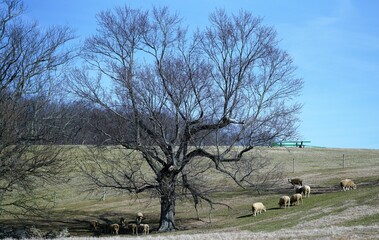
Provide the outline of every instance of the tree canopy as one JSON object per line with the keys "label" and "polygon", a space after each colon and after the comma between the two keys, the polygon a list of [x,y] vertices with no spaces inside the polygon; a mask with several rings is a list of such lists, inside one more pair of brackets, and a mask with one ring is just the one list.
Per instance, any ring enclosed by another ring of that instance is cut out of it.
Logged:
{"label": "tree canopy", "polygon": [[[82,52],[86,63],[82,68],[78,68],[70,73],[71,90],[78,96],[106,112],[107,119],[117,120],[121,130],[110,132],[98,125],[98,130],[107,137],[107,141],[137,152],[149,166],[154,178],[135,178],[138,168],[126,167],[136,163],[126,157],[120,160],[124,167],[118,168],[122,174],[97,177],[95,183],[99,186],[112,186],[136,192],[155,189],[161,196],[161,215],[159,231],[172,231],[175,227],[174,223],[176,192],[179,185],[189,191],[195,200],[202,198],[210,201],[189,177],[188,170],[195,159],[212,162],[211,167],[221,172],[241,186],[250,181],[258,165],[254,163],[260,160],[247,154],[256,146],[268,145],[276,139],[284,139],[296,133],[297,115],[302,107],[295,99],[302,89],[303,81],[295,76],[295,67],[289,54],[279,47],[276,33],[273,28],[264,25],[262,20],[243,10],[236,14],[229,14],[224,10],[217,10],[210,14],[208,26],[190,35],[177,14],[171,14],[168,8],[153,8],[150,12],[123,6],[97,14],[98,31],[85,41]],[[208,167],[197,169],[197,173],[205,173]],[[98,154],[94,158],[102,159]],[[146,175],[140,171],[140,176]]]}

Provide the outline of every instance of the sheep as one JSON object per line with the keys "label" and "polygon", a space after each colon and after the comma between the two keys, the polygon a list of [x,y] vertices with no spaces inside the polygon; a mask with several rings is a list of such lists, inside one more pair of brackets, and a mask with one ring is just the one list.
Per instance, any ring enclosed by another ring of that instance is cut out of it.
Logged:
{"label": "sheep", "polygon": [[296,193],[292,195],[290,199],[290,205],[292,206],[298,204],[296,205],[300,205],[300,201],[301,201],[301,205],[303,205],[303,201],[302,194],[298,193]]}
{"label": "sheep", "polygon": [[140,229],[142,229],[142,231],[145,235],[149,233],[149,226],[150,225],[141,223],[144,218],[142,213],[140,212],[139,211],[136,215],[136,220],[128,223],[126,221],[122,216],[120,219],[120,229],[125,230],[123,231],[131,230],[132,234],[135,235],[135,234],[138,235],[139,228]]}
{"label": "sheep", "polygon": [[345,180],[341,180],[340,184],[341,190],[345,191],[353,189],[356,189],[356,185],[353,180],[349,179],[343,179]]}
{"label": "sheep", "polygon": [[256,216],[258,212],[260,215],[263,209],[264,212],[266,212],[266,208],[263,204],[262,202],[255,202],[257,203],[253,203],[252,208],[253,216]]}
{"label": "sheep", "polygon": [[302,188],[302,193],[306,199],[307,196],[309,199],[311,190],[310,186],[306,185],[305,184]]}
{"label": "sheep", "polygon": [[109,225],[110,232],[111,234],[118,235],[120,227],[120,225],[116,223],[112,224]]}
{"label": "sheep", "polygon": [[[149,233],[149,225],[147,224],[141,224],[140,223],[139,228],[142,228],[144,235],[150,234]],[[138,236],[138,232],[137,230],[137,234]]]}
{"label": "sheep", "polygon": [[90,223],[90,227],[93,231],[95,236],[99,236],[99,235],[107,233],[107,225],[105,224],[99,223],[96,219],[95,221],[91,221]]}
{"label": "sheep", "polygon": [[280,196],[279,202],[279,204],[278,202],[280,208],[282,208],[284,205],[284,209],[285,208],[290,206],[290,197],[288,196],[282,196],[281,198]]}
{"label": "sheep", "polygon": [[132,234],[135,235],[135,234],[138,235],[138,228],[137,224],[133,223],[129,224],[129,225],[132,230]]}
{"label": "sheep", "polygon": [[310,192],[311,190],[310,186],[306,185],[302,186],[295,186],[295,193],[298,193],[304,195],[304,197],[308,197],[310,196]]}
{"label": "sheep", "polygon": [[109,233],[113,234],[118,235],[120,227],[120,225],[116,223],[114,224],[109,224],[99,223],[97,220],[95,221],[90,222],[90,228],[94,231],[94,235],[98,236],[101,234],[105,234]]}
{"label": "sheep", "polygon": [[144,218],[143,214],[140,212],[139,211],[136,215],[136,221],[137,225],[141,224],[141,223]]}
{"label": "sheep", "polygon": [[288,178],[288,182],[292,184],[293,186],[298,185],[302,186],[303,184],[303,180],[299,178]]}
{"label": "sheep", "polygon": [[132,223],[128,226],[130,226],[132,230],[132,234],[134,235],[138,235],[139,228],[140,229],[142,229],[142,233],[145,235],[149,234],[149,225],[147,224],[141,224],[143,223],[136,225],[138,224]]}
{"label": "sheep", "polygon": [[303,186],[294,185],[296,186],[294,186],[295,192],[296,193],[302,194],[303,190]]}

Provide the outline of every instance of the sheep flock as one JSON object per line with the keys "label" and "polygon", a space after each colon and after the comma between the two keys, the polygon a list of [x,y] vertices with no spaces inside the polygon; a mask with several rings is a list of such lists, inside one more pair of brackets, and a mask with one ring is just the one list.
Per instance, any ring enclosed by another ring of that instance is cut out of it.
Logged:
{"label": "sheep flock", "polygon": [[[111,235],[126,234],[139,235],[140,232],[145,235],[149,234],[150,230],[149,224],[143,222],[145,218],[142,212],[138,212],[133,220],[129,221],[122,217],[120,218],[119,222],[111,222],[109,221],[101,223],[97,220],[90,222],[90,227],[94,234],[94,236],[99,236],[103,234],[113,234]],[[310,185],[303,185],[303,180],[299,178],[291,178],[287,180],[293,187],[294,192],[292,194],[281,196],[278,203],[279,209],[284,208],[288,208],[292,206],[298,206],[303,205],[305,199],[310,197],[311,189]],[[339,184],[341,191],[346,191],[356,189],[356,185],[352,179],[342,179]],[[261,202],[254,202],[251,208],[252,212],[252,216],[256,217],[257,215],[267,211],[266,206]]]}
{"label": "sheep flock", "polygon": [[125,234],[129,233],[133,235],[139,235],[139,231],[145,235],[149,234],[150,230],[149,224],[143,223],[141,222],[145,219],[143,214],[139,211],[136,215],[135,220],[130,221],[126,221],[126,219],[122,217],[120,219],[118,223],[114,223],[109,221],[102,223],[96,220],[90,222],[90,228],[93,232],[95,236],[99,236],[103,234],[113,234],[111,235]]}
{"label": "sheep flock", "polygon": [[[294,192],[291,196],[284,195],[279,198],[279,203],[278,201],[279,208],[287,208],[291,206],[302,205],[303,205],[303,199],[306,198],[310,198],[311,188],[309,185],[303,185],[303,180],[300,178],[289,178],[288,181],[293,186]],[[342,191],[346,191],[356,189],[356,185],[352,179],[343,179],[345,180],[341,180],[339,186]],[[266,212],[266,208],[262,202],[257,202],[253,203],[252,208],[253,216],[258,216],[256,215],[262,213],[262,211]]]}

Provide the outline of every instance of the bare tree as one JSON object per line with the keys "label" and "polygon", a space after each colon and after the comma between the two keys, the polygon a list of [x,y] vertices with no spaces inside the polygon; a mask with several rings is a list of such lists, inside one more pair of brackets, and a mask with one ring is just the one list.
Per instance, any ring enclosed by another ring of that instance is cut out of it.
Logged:
{"label": "bare tree", "polygon": [[[292,136],[296,133],[297,115],[301,107],[295,100],[303,85],[302,80],[295,77],[295,68],[289,55],[279,48],[273,28],[264,26],[261,20],[244,11],[230,16],[220,9],[210,15],[210,24],[205,30],[196,32],[192,38],[187,37],[187,31],[182,28],[179,16],[170,13],[167,8],[153,9],[151,13],[120,6],[112,11],[101,12],[97,18],[99,28],[97,34],[86,40],[83,52],[88,65],[71,73],[71,88],[79,96],[95,104],[108,113],[109,118],[117,118],[126,129],[118,133],[103,131],[111,143],[138,154],[144,163],[138,163],[136,158],[112,156],[121,159],[123,167],[116,167],[96,161],[103,174],[95,175],[87,171],[97,185],[103,187],[117,187],[136,193],[148,190],[155,190],[160,196],[161,210],[159,231],[171,231],[175,229],[175,208],[178,189],[183,189],[190,193],[195,203],[201,199],[212,202],[193,178],[206,174],[210,167],[225,175],[242,187],[252,186],[254,173],[262,166],[256,162],[261,160],[251,155],[251,150],[257,146],[266,145],[275,139]],[[199,169],[193,171],[194,161],[200,161]],[[102,159],[98,153],[95,158]]]}
{"label": "bare tree", "polygon": [[21,20],[24,9],[22,1],[18,0],[5,0],[0,2],[0,208],[1,212],[17,213],[19,209],[24,213],[40,209],[39,201],[33,193],[37,186],[43,186],[47,182],[57,180],[64,164],[61,162],[60,149],[48,145],[55,140],[49,132],[53,130],[59,111],[50,103],[56,93],[56,81],[61,73],[61,68],[73,58],[72,51],[64,48],[64,44],[73,38],[70,30],[65,27],[55,27],[42,32],[36,23],[28,23]]}

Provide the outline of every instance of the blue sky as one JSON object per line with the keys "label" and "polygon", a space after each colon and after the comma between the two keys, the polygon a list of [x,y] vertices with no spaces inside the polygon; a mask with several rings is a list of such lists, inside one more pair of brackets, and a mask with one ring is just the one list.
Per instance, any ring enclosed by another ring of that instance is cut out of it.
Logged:
{"label": "blue sky", "polygon": [[302,94],[299,99],[304,105],[300,118],[299,132],[303,140],[310,140],[312,145],[326,147],[349,148],[372,148],[379,149],[379,16],[379,1],[373,0],[360,1],[356,0],[319,0],[315,1],[293,0],[284,1],[274,0],[170,0],[164,1],[150,0],[30,0],[25,0],[27,11],[26,17],[37,20],[42,27],[54,25],[67,25],[73,28],[80,41],[96,31],[96,21],[95,16],[98,12],[127,4],[134,8],[151,9],[152,6],[168,6],[172,12],[177,12],[188,26],[201,28],[208,23],[208,15],[217,8],[222,8],[231,13],[236,13],[241,9],[249,11],[256,15],[264,18],[264,24],[272,26],[277,30],[282,48],[289,52],[298,68],[297,75],[304,79],[305,84]]}

